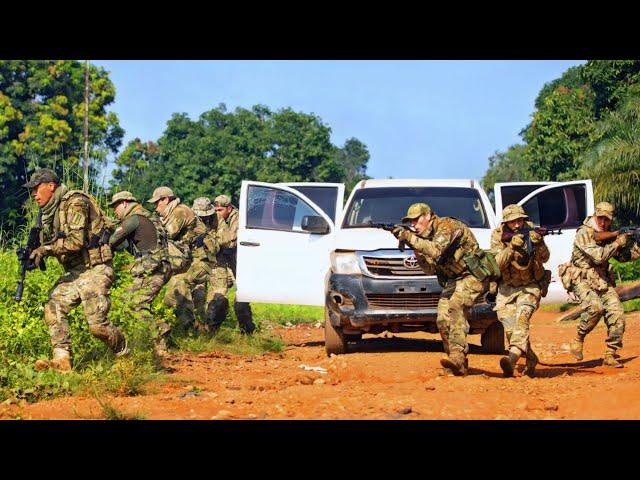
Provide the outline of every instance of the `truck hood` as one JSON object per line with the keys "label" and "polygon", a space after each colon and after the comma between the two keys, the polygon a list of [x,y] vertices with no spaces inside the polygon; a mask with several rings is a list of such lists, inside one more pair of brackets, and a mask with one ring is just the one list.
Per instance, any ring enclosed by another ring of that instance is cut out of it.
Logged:
{"label": "truck hood", "polygon": [[[336,233],[336,239],[335,248],[339,250],[347,250],[372,251],[380,249],[393,249],[398,247],[398,241],[391,233],[381,229],[371,228],[348,228],[346,229],[338,229]],[[482,249],[488,249],[490,245],[490,239],[491,229],[487,228],[471,228]]]}

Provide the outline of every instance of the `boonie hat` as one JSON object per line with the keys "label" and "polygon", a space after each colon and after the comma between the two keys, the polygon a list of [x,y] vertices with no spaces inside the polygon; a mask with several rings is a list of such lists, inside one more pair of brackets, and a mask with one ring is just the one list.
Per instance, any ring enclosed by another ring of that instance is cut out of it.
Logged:
{"label": "boonie hat", "polygon": [[137,200],[130,191],[122,191],[118,192],[113,195],[111,201],[107,204],[111,207],[115,206],[118,202],[125,201],[130,201],[137,202]]}
{"label": "boonie hat", "polygon": [[602,216],[606,217],[611,220],[613,220],[614,214],[614,207],[611,203],[607,202],[599,202],[595,207],[595,216]]}
{"label": "boonie hat", "polygon": [[42,183],[46,183],[53,182],[57,184],[61,184],[59,178],[53,170],[47,168],[43,168],[34,172],[31,177],[29,181],[22,186],[31,189]]}
{"label": "boonie hat", "polygon": [[413,203],[408,209],[406,216],[402,218],[402,223],[406,223],[421,216],[423,214],[427,214],[432,212],[431,208],[425,203]]}
{"label": "boonie hat", "polygon": [[215,213],[215,209],[207,197],[199,197],[194,200],[193,204],[192,209],[196,215],[201,216],[199,217],[212,215]]}
{"label": "boonie hat", "polygon": [[529,218],[522,206],[515,204],[510,204],[503,209],[502,222],[507,222],[515,220],[522,218]]}
{"label": "boonie hat", "polygon": [[150,203],[154,203],[158,202],[161,198],[168,197],[175,197],[175,196],[171,188],[164,186],[162,186],[155,189],[151,198],[146,202]]}

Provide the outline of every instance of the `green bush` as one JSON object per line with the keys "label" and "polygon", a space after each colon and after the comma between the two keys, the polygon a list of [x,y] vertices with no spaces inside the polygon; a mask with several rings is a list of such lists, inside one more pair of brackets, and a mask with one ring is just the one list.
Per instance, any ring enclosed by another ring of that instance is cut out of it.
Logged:
{"label": "green bush", "polygon": [[640,279],[640,259],[630,262],[621,263],[616,260],[612,259],[611,262],[616,276],[616,280],[629,281],[636,280]]}

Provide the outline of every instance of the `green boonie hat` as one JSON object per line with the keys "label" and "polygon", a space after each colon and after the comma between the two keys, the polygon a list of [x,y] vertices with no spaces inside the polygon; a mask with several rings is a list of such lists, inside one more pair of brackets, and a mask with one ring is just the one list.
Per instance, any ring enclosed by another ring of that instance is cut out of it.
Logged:
{"label": "green boonie hat", "polygon": [[615,210],[613,205],[608,202],[599,202],[595,207],[595,216],[603,216],[613,220]]}
{"label": "green boonie hat", "polygon": [[406,223],[411,220],[415,219],[419,217],[423,214],[431,213],[431,208],[425,203],[413,203],[408,209],[406,216],[402,218],[402,223]]}
{"label": "green boonie hat", "polygon": [[513,204],[506,206],[503,210],[502,223],[511,221],[516,220],[522,218],[529,218],[522,206]]}
{"label": "green boonie hat", "polygon": [[115,206],[118,202],[125,201],[130,201],[137,202],[137,200],[130,191],[122,191],[118,192],[113,195],[111,201],[107,204],[111,207]]}
{"label": "green boonie hat", "polygon": [[215,209],[207,197],[199,197],[194,200],[193,204],[192,209],[196,215],[201,216],[199,217],[212,215],[215,213]]}
{"label": "green boonie hat", "polygon": [[216,206],[226,207],[231,204],[231,200],[229,196],[222,194],[223,195],[218,195],[214,200],[215,207]]}
{"label": "green boonie hat", "polygon": [[175,197],[175,196],[171,188],[164,186],[162,186],[155,189],[151,198],[146,202],[150,203],[154,203],[158,202],[161,198],[168,197]]}
{"label": "green boonie hat", "polygon": [[27,183],[23,184],[24,187],[31,189],[42,183],[46,183],[53,182],[57,184],[61,184],[59,178],[53,170],[47,168],[43,168],[38,170],[33,173],[30,179]]}

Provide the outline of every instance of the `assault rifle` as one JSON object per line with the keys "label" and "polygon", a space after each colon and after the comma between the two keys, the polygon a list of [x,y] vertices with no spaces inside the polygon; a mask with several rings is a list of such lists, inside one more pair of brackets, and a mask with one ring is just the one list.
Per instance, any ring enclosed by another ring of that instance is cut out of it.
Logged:
{"label": "assault rifle", "polygon": [[[369,222],[368,226],[372,228],[377,228],[382,229],[386,231],[392,232],[395,228],[401,227],[406,229],[415,233],[415,230],[410,226],[405,224],[383,223],[379,223]],[[400,240],[398,245],[398,249],[403,253],[406,247],[406,243],[404,240]]]}
{"label": "assault rifle", "polygon": [[640,227],[636,226],[625,226],[616,231],[594,232],[596,242],[606,242],[614,240],[620,235],[625,234],[632,234],[634,242],[640,245]]}
{"label": "assault rifle", "polygon": [[502,235],[502,242],[506,243],[511,241],[512,238],[517,235],[523,235],[527,248],[527,254],[528,256],[532,255],[533,251],[533,244],[531,240],[530,233],[531,231],[535,231],[537,233],[542,236],[551,235],[559,235],[564,233],[559,229],[555,230],[547,227],[538,227],[530,228],[525,226],[516,232],[508,231],[504,231]]}
{"label": "assault rifle", "polygon": [[[27,270],[32,270],[36,268],[34,261],[30,257],[31,253],[40,246],[40,238],[39,234],[42,227],[42,211],[40,210],[37,217],[35,226],[30,229],[28,236],[27,242],[25,246],[17,249],[17,256],[20,263],[20,277],[15,296],[15,301],[20,302],[23,294],[24,283]],[[43,259],[39,267],[42,271],[46,270],[46,265]]]}

